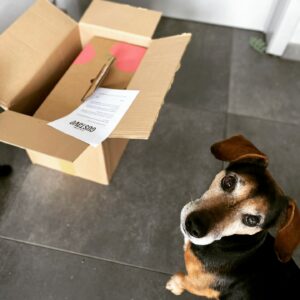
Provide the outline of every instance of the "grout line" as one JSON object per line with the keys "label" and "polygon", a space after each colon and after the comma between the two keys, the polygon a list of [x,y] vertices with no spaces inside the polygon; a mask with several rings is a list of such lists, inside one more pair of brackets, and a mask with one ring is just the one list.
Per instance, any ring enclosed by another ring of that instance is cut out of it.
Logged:
{"label": "grout line", "polygon": [[229,117],[229,113],[226,113],[225,115],[224,126],[223,133],[223,137],[224,139],[227,138],[228,134],[228,127]]}
{"label": "grout line", "polygon": [[[237,32],[237,29],[233,28],[232,37],[232,41],[230,57],[230,62],[229,77],[228,96],[228,101],[227,114],[237,116],[249,118],[264,121],[275,122],[280,124],[296,126],[296,127],[300,127],[300,124],[297,124],[285,121],[277,120],[269,118],[263,118],[261,117],[244,114],[232,112],[230,110],[230,105],[231,93],[232,87],[231,89],[232,79],[232,70],[234,51],[234,40],[235,32]],[[228,133],[228,127],[227,125],[226,134],[227,135]]]}
{"label": "grout line", "polygon": [[0,234],[0,239],[1,239],[34,247],[39,248],[60,252],[66,254],[76,255],[77,256],[92,259],[99,261],[111,263],[120,265],[150,272],[157,273],[164,275],[172,275],[172,273],[165,272],[158,270],[140,266],[134,265],[127,263],[110,259],[98,257],[94,255],[85,254],[69,250],[59,248],[51,246],[39,244],[21,240],[8,237],[1,235]]}
{"label": "grout line", "polygon": [[240,117],[252,119],[261,121],[270,122],[286,125],[297,127],[300,127],[300,124],[290,123],[291,122],[282,121],[271,119],[267,119],[255,116],[246,115],[237,113],[228,112],[227,114],[230,116],[230,115]]}
{"label": "grout line", "polygon": [[[228,135],[228,125],[229,117],[229,113],[226,113],[225,116],[224,126],[223,133],[223,138],[226,139]],[[225,169],[226,167],[226,163],[224,160],[222,163],[222,169]]]}
{"label": "grout line", "polygon": [[[228,93],[227,98],[228,96],[227,103],[227,113],[230,113],[230,106],[231,92],[232,74],[232,68],[234,52],[234,41],[235,31],[234,27],[232,31],[231,44],[231,48],[229,60],[230,65],[229,66],[229,72],[228,89]],[[226,134],[228,133],[226,129]]]}
{"label": "grout line", "polygon": [[219,111],[210,109],[203,107],[196,107],[198,108],[192,107],[185,107],[177,103],[173,102],[165,102],[164,105],[165,107],[169,106],[173,107],[173,106],[177,108],[181,108],[188,111],[191,110],[194,112],[200,111],[201,112],[206,112],[216,114],[225,114],[227,113],[226,109],[225,111]]}
{"label": "grout line", "polygon": [[[230,116],[229,110],[230,106],[231,92],[232,72],[233,53],[234,43],[235,30],[233,27],[232,31],[231,40],[231,44],[229,60],[229,77],[228,82],[227,101],[227,107],[225,117],[223,136],[223,137],[225,140],[228,136],[229,114]],[[226,162],[222,162],[222,167],[224,170],[226,166]]]}

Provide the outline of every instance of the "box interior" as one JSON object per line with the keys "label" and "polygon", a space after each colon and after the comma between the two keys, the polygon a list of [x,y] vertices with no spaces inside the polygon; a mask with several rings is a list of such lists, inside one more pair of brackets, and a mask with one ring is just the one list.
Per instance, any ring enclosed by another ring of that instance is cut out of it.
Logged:
{"label": "box interior", "polygon": [[[29,115],[33,114],[56,84],[85,45],[93,36],[100,36],[137,44],[142,40],[145,45],[150,43],[152,35],[160,18],[160,13],[144,10],[138,10],[132,7],[99,0],[93,1],[80,22],[77,23],[46,0],[38,0],[10,27],[1,35],[0,42],[1,69],[6,71],[0,73],[0,104],[4,109],[18,112]],[[126,29],[133,30],[132,26],[125,26],[124,16],[138,20],[144,19],[144,23],[148,25],[142,31],[126,33]],[[128,12],[121,18],[117,18],[124,9]]]}
{"label": "box interior", "polygon": [[[95,37],[85,45],[84,49],[75,60],[67,71],[35,113],[33,117],[49,122],[61,118],[75,110],[82,102],[84,95],[99,72],[103,67],[109,58],[113,53],[116,58],[101,86],[108,88],[126,89],[140,62],[147,50],[147,48],[117,41],[100,37]],[[82,145],[80,142],[77,147],[73,146],[66,149],[69,154],[73,154],[79,156],[82,152]],[[56,144],[55,140],[52,144]]]}
{"label": "box interior", "polygon": [[145,46],[148,50],[129,84],[128,89],[141,90],[139,95],[110,137],[125,139],[148,139],[151,132],[166,94],[172,84],[175,74],[179,67],[180,60],[191,37],[190,33],[153,40],[151,37],[159,21],[161,14],[157,12],[99,0],[94,0],[78,24],[46,0],[39,0],[0,37],[0,56],[5,72],[0,73],[0,105],[9,111],[0,114],[0,125],[4,130],[0,130],[0,139],[4,142],[59,158],[74,161],[76,154],[69,156],[67,144],[83,150],[88,146],[82,142],[55,130],[47,126],[47,121],[31,117],[79,53],[84,45],[94,36],[99,36],[133,44]]}
{"label": "box interior", "polygon": [[93,37],[85,46],[83,50],[74,61],[61,79],[35,113],[34,117],[48,121],[53,121],[63,117],[73,111],[82,104],[83,99],[91,84],[95,79],[110,57],[114,54],[115,60],[111,66],[107,75],[101,85],[103,87],[117,89],[126,89],[147,50],[147,48],[117,41],[100,37]]}

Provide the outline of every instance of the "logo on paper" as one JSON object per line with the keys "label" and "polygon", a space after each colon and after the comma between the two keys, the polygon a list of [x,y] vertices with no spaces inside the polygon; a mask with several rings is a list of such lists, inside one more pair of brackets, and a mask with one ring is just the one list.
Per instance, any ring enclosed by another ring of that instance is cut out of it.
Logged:
{"label": "logo on paper", "polygon": [[82,131],[93,132],[96,130],[96,127],[91,126],[75,120],[69,123],[69,124],[73,126],[74,128]]}

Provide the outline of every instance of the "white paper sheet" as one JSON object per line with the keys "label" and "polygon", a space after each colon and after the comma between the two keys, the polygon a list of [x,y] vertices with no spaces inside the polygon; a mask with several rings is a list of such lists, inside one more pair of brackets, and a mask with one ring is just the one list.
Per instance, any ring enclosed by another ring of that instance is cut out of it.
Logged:
{"label": "white paper sheet", "polygon": [[89,144],[95,147],[97,146],[108,137],[115,128],[131,105],[139,92],[135,90],[122,90],[102,88],[98,88],[93,95],[86,99],[78,108],[68,115],[52,122],[48,123],[48,125]]}

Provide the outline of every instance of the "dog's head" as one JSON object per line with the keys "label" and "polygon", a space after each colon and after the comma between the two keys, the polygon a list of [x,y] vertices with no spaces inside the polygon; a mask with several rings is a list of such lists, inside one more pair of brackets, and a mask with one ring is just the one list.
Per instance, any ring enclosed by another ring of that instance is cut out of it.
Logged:
{"label": "dog's head", "polygon": [[237,235],[252,235],[264,230],[277,226],[278,230],[275,242],[275,248],[280,260],[285,261],[289,260],[293,251],[300,241],[300,214],[295,201],[286,196],[267,170],[268,157],[242,136],[239,135],[212,145],[211,150],[216,159],[229,162],[228,167],[216,175],[209,188],[200,198],[185,205],[181,213],[181,229],[186,238],[196,245],[207,245],[226,236]]}

